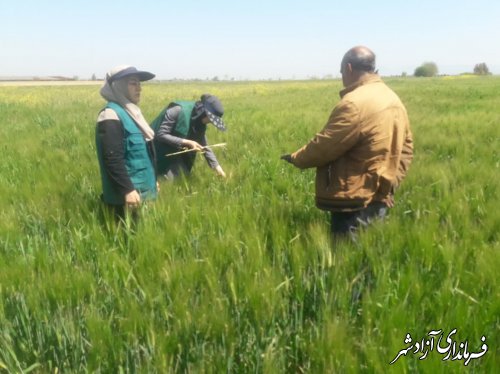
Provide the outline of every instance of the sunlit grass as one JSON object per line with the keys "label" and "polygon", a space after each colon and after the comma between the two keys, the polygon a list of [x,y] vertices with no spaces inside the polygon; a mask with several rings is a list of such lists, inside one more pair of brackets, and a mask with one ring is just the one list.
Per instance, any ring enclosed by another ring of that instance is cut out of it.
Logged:
{"label": "sunlit grass", "polygon": [[[99,205],[100,182],[93,140],[96,115],[103,104],[96,86],[54,87],[1,87],[0,96],[2,151],[0,171],[0,371],[13,372],[331,372],[459,372],[472,369],[476,372],[494,372],[497,366],[500,302],[498,282],[500,217],[498,208],[499,136],[498,77],[457,80],[429,79],[393,79],[387,81],[407,105],[415,138],[415,160],[386,223],[373,225],[354,243],[330,244],[327,215],[314,207],[314,170],[299,171],[279,160],[279,155],[299,148],[321,127],[338,99],[339,81],[249,83],[188,83],[150,84],[143,87],[142,111],[150,121],[171,99],[196,99],[206,91],[220,96],[226,108],[227,134],[209,127],[208,138],[213,143],[228,142],[227,149],[215,151],[229,178],[220,181],[200,157],[190,180],[162,184],[159,200],[145,207],[134,236],[114,227]],[[388,365],[401,349],[407,332],[417,339],[438,328],[449,332],[456,327],[461,340],[468,339],[471,351],[480,352],[480,336],[487,335],[488,353],[465,368],[462,361],[446,361],[434,350],[425,361],[412,354]]]}

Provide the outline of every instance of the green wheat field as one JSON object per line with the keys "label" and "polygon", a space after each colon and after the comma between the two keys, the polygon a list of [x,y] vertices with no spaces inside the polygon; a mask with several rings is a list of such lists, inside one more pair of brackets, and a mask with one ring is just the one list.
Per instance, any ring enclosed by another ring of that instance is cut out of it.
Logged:
{"label": "green wheat field", "polygon": [[[227,142],[227,148],[214,150],[229,178],[220,180],[199,156],[191,179],[161,184],[159,200],[142,208],[142,218],[134,234],[116,228],[102,210],[99,200],[100,180],[94,142],[95,119],[104,102],[98,94],[99,85],[73,86],[0,87],[1,141],[0,186],[0,373],[456,373],[495,373],[500,366],[500,244],[500,203],[498,193],[500,165],[500,77],[388,78],[385,82],[398,93],[408,109],[415,141],[415,157],[408,176],[396,196],[397,203],[388,220],[363,232],[357,242],[330,244],[328,215],[314,207],[314,170],[300,171],[280,160],[279,155],[296,150],[321,129],[338,99],[341,81],[151,83],[143,85],[141,108],[150,122],[167,103],[175,99],[197,99],[203,92],[219,95],[226,109],[227,134],[208,127],[209,143]],[[406,335],[419,342],[432,330],[443,330],[443,342],[454,328],[456,344],[467,341],[469,352],[482,353],[483,335],[488,349],[484,355],[469,362],[448,359],[435,348],[425,357],[412,351],[389,364],[406,347]]]}

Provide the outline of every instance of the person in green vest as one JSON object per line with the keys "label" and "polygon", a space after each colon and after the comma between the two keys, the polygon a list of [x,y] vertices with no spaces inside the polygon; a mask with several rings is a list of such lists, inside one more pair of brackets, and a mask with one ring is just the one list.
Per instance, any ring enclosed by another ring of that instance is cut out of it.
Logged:
{"label": "person in green vest", "polygon": [[155,199],[157,194],[157,184],[155,168],[155,156],[153,143],[154,132],[143,116],[138,106],[141,94],[141,82],[149,80],[156,76],[152,73],[138,70],[132,66],[119,66],[109,71],[104,84],[100,91],[101,96],[108,102],[100,112],[97,119],[95,138],[103,191],[102,200],[112,210],[116,217],[123,218],[128,210],[135,211],[146,200]]}
{"label": "person in green vest", "polygon": [[[219,131],[226,131],[226,127],[222,119],[224,111],[221,101],[215,95],[205,94],[197,101],[175,101],[168,104],[152,124],[155,134],[155,145],[157,157],[157,173],[170,181],[182,175],[188,176],[191,172],[197,153],[202,151],[208,164],[220,177],[227,177],[212,150],[207,148],[208,144],[206,136],[207,124],[212,123]],[[172,156],[167,156],[183,149],[189,149],[194,151]]]}

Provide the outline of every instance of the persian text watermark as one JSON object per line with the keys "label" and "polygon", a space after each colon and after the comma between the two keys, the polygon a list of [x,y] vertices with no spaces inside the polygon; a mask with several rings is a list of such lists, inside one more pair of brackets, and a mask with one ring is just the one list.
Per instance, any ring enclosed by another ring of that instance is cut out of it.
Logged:
{"label": "persian text watermark", "polygon": [[467,366],[471,360],[477,359],[483,356],[488,351],[488,347],[486,343],[486,336],[482,336],[481,339],[482,343],[480,352],[469,352],[469,345],[467,340],[459,343],[453,340],[452,337],[457,331],[456,327],[446,336],[446,344],[442,343],[442,341],[444,334],[441,330],[433,330],[428,333],[428,337],[424,337],[421,341],[414,341],[408,332],[404,341],[405,344],[412,344],[406,348],[401,350],[397,355],[390,363],[391,365],[397,361],[402,356],[406,356],[409,352],[415,354],[421,354],[419,358],[420,360],[424,360],[430,351],[431,353],[435,347],[437,352],[443,355],[447,355],[442,359],[443,361],[450,360],[464,360],[464,365]]}

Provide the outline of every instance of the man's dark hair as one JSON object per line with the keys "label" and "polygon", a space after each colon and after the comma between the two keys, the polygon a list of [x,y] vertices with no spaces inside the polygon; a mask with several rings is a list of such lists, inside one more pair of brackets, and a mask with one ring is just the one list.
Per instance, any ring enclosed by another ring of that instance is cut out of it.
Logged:
{"label": "man's dark hair", "polygon": [[344,55],[343,62],[344,65],[350,63],[354,71],[355,70],[362,71],[371,73],[375,72],[376,66],[376,57],[374,53],[369,49],[365,47],[355,47],[351,49]]}

